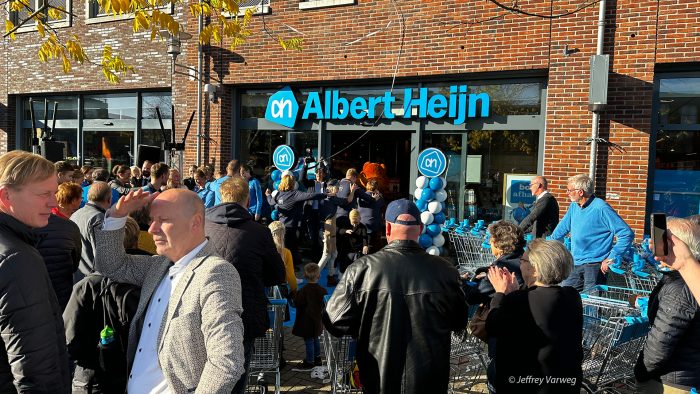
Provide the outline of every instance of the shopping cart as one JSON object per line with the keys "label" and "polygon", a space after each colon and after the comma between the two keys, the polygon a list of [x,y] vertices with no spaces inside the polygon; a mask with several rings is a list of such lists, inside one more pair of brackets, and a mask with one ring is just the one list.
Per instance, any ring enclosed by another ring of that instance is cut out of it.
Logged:
{"label": "shopping cart", "polygon": [[645,315],[637,308],[630,304],[629,298],[636,296],[648,296],[648,293],[635,289],[628,289],[603,286],[597,286],[581,294],[583,306],[583,346],[584,354],[582,366],[583,372],[583,388],[591,393],[598,392],[603,388],[617,386],[630,379],[633,375],[633,369],[640,351],[644,345],[649,328],[649,322]]}
{"label": "shopping cart", "polygon": [[485,234],[479,232],[475,234],[469,231],[459,232],[461,231],[448,231],[448,237],[454,248],[456,255],[458,268],[463,272],[472,272],[481,267],[489,266],[495,259],[489,248],[484,247]]}
{"label": "shopping cart", "polygon": [[[356,341],[350,336],[343,336],[339,338],[332,335],[324,329],[322,336],[322,344],[329,374],[330,381],[332,389],[332,393],[361,393],[362,389],[354,387],[351,377],[355,363],[355,357]],[[324,302],[328,302],[330,295],[324,296]]]}
{"label": "shopping cart", "polygon": [[280,350],[279,350],[282,327],[286,310],[287,300],[282,297],[278,288],[274,287],[270,289],[268,311],[270,323],[270,327],[263,337],[256,338],[250,362],[248,384],[246,391],[248,393],[255,393],[266,394],[268,391],[268,385],[265,376],[268,374],[274,374],[275,385],[275,394],[280,394],[281,378],[279,364],[279,360]]}
{"label": "shopping cart", "polygon": [[459,334],[453,333],[451,337],[450,372],[450,376],[449,393],[473,393],[488,392],[486,372],[489,360],[485,343],[472,335],[466,331]]}

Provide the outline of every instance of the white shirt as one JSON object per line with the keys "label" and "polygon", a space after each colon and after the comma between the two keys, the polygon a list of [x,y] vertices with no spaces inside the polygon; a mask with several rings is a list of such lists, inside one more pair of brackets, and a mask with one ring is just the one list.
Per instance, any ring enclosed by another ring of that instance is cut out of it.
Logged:
{"label": "white shirt", "polygon": [[[163,278],[152,296],[145,314],[144,322],[128,382],[127,392],[131,394],[142,393],[158,394],[172,392],[169,387],[159,364],[157,351],[158,345],[157,341],[161,323],[165,316],[170,298],[186,267],[209,241],[205,240],[176,262],[169,268],[169,272]],[[126,222],[126,217],[122,218],[106,217],[103,223],[103,230],[116,230],[124,226]]]}
{"label": "white shirt", "polygon": [[549,192],[548,190],[544,190],[541,194],[536,196],[536,201],[538,200],[546,194],[550,193]]}

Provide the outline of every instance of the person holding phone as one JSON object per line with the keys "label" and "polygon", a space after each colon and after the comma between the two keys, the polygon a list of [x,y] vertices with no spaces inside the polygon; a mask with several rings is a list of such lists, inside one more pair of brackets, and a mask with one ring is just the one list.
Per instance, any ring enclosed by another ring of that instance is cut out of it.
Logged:
{"label": "person holding phone", "polygon": [[[650,328],[645,345],[635,366],[635,377],[637,381],[637,392],[644,393],[679,392],[689,392],[692,387],[700,387],[700,310],[697,300],[693,298],[687,283],[678,271],[672,270],[664,273],[662,278],[650,295],[648,313]],[[668,218],[667,228],[674,234],[671,239],[676,239],[676,243],[683,241],[694,260],[700,259],[700,228],[686,219]],[[663,250],[655,244],[655,251]],[[654,223],[658,225],[658,218],[654,217]],[[670,257],[672,248],[668,249]]]}
{"label": "person holding phone", "polygon": [[[694,257],[688,245],[674,234],[671,230],[667,230],[668,256],[658,256],[654,258],[661,263],[661,265],[679,272],[689,288],[694,297],[696,302],[700,303],[700,263],[696,257]],[[687,219],[696,226],[700,226],[700,222],[696,221],[700,215],[693,215]]]}
{"label": "person holding phone", "polygon": [[568,278],[562,282],[562,286],[571,286],[580,291],[605,282],[609,265],[618,257],[625,253],[634,239],[634,233],[609,204],[594,195],[594,180],[587,175],[581,174],[568,179],[567,192],[571,202],[566,214],[556,227],[551,236],[554,240],[563,240],[566,235],[570,234],[575,267]]}

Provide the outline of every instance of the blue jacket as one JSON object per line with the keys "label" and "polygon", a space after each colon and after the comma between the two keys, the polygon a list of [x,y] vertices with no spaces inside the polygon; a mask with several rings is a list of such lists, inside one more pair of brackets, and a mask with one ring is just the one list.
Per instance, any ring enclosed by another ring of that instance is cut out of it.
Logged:
{"label": "blue jacket", "polygon": [[260,183],[256,178],[251,178],[249,181],[249,203],[248,212],[253,216],[257,215],[261,215],[262,209],[263,196]]}
{"label": "blue jacket", "polygon": [[224,176],[212,182],[211,181],[208,187],[214,193],[215,205],[218,205],[222,203],[221,199],[220,188],[221,184],[225,181],[231,177],[228,176]]}
{"label": "blue jacket", "polygon": [[[88,191],[91,185],[87,185],[87,186],[82,187],[83,191],[82,200],[80,206],[80,208],[84,207],[85,205],[88,201]],[[112,198],[111,203],[112,205],[116,204],[116,203],[121,196],[117,190],[112,188],[111,190],[112,192]]]}
{"label": "blue jacket", "polygon": [[205,208],[209,208],[214,206],[215,205],[214,200],[215,200],[214,196],[214,192],[213,192],[205,187],[203,188],[195,188],[195,191],[203,202],[205,206]]}
{"label": "blue jacket", "polygon": [[[564,217],[557,226],[551,236],[551,239],[562,240],[567,234],[571,234],[572,250],[575,266],[589,263],[597,263],[609,258],[613,259],[617,256],[622,256],[630,246],[634,238],[634,233],[630,228],[620,217],[613,208],[600,198],[594,196],[582,207],[572,202]],[[613,238],[617,236],[617,242],[613,245]]]}

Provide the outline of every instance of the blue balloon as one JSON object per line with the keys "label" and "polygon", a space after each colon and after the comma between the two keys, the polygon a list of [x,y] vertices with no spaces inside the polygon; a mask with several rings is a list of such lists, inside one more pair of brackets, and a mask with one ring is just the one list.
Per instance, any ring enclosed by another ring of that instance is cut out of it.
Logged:
{"label": "blue balloon", "polygon": [[277,170],[272,171],[271,176],[272,180],[275,181],[280,181],[282,177],[282,173],[281,171],[276,169]]}
{"label": "blue balloon", "polygon": [[435,195],[435,194],[433,190],[428,188],[426,188],[422,190],[421,196],[421,200],[429,201],[433,199]]}
{"label": "blue balloon", "polygon": [[273,221],[275,221],[279,219],[279,212],[277,210],[273,210],[271,213],[271,217]]}
{"label": "blue balloon", "polygon": [[431,236],[427,234],[421,234],[418,241],[419,245],[424,249],[432,245],[433,241]]}
{"label": "blue balloon", "polygon": [[418,209],[422,212],[426,210],[427,208],[427,201],[420,199],[415,202],[415,203]]}
{"label": "blue balloon", "polygon": [[431,190],[436,191],[441,190],[443,187],[443,182],[442,178],[438,177],[433,177],[429,182],[429,186]]}
{"label": "blue balloon", "polygon": [[441,230],[441,228],[439,224],[437,224],[433,223],[433,224],[428,225],[426,229],[426,233],[432,237],[434,237],[439,234],[440,234]]}
{"label": "blue balloon", "polygon": [[274,190],[278,190],[279,189],[280,181],[278,180],[279,181],[275,181],[273,185]]}
{"label": "blue balloon", "polygon": [[436,214],[435,213],[433,222],[437,224],[444,224],[444,223],[446,219],[445,214],[442,212],[440,212]]}

